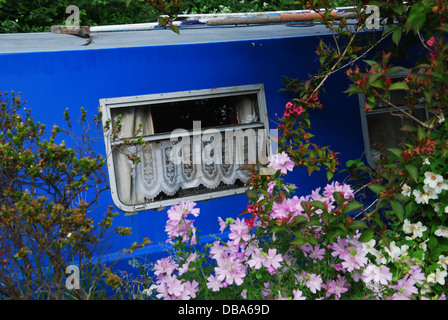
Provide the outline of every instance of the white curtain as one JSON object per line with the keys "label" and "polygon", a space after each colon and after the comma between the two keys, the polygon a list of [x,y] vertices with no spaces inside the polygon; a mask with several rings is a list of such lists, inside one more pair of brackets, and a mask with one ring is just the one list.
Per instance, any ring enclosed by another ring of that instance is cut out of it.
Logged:
{"label": "white curtain", "polygon": [[[229,185],[233,184],[238,180],[244,182],[248,180],[248,171],[238,170],[242,163],[235,158],[242,155],[233,152],[233,161],[224,158],[223,152],[228,155],[226,148],[233,147],[235,152],[239,147],[226,143],[224,148],[220,140],[220,135],[217,130],[204,133],[199,144],[192,143],[195,137],[189,136],[191,154],[182,153],[183,161],[174,161],[173,154],[176,145],[181,142],[167,140],[156,142],[149,142],[142,146],[126,146],[116,147],[113,151],[113,157],[117,190],[120,201],[127,205],[136,205],[151,201],[162,192],[170,197],[178,192],[180,188],[185,189],[194,188],[202,185],[210,189],[214,189],[222,183]],[[154,134],[154,128],[150,107],[138,107],[120,110],[122,127],[119,137],[120,139],[133,137],[141,125],[141,134],[146,135]],[[257,121],[256,113],[253,99],[242,99],[238,107],[238,121],[240,125]],[[141,159],[137,165],[128,159],[130,155],[136,155]],[[243,157],[248,158],[247,152],[256,152],[251,148],[247,147],[238,151],[245,153]],[[193,156],[201,160],[199,165],[192,163]],[[203,159],[204,154],[209,156]]]}

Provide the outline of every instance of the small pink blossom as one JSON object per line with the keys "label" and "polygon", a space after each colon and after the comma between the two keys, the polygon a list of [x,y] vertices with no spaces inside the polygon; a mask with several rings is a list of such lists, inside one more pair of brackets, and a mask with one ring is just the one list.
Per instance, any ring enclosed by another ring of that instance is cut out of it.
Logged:
{"label": "small pink blossom", "polygon": [[236,245],[240,243],[240,241],[244,241],[245,242],[250,241],[251,237],[249,233],[249,229],[246,223],[244,217],[241,221],[238,217],[230,226],[230,230],[231,232],[229,235],[229,239],[234,240],[234,241]]}
{"label": "small pink blossom", "polygon": [[170,220],[179,222],[182,218],[182,217],[186,218],[190,213],[196,217],[199,215],[200,209],[196,208],[193,208],[197,205],[196,204],[195,202],[189,200],[185,201],[181,200],[178,205],[175,205],[170,208],[167,212],[168,213],[168,217]]}
{"label": "small pink blossom", "polygon": [[418,289],[413,285],[416,283],[412,277],[408,277],[411,275],[407,274],[402,279],[398,280],[396,285],[391,285],[390,288],[398,290],[399,294],[404,296],[405,297],[409,298],[412,294],[416,294],[418,293]]}
{"label": "small pink blossom", "polygon": [[282,265],[279,263],[283,261],[281,254],[277,254],[277,251],[278,250],[270,248],[272,249],[269,249],[267,254],[266,259],[263,263],[263,264],[268,270],[271,274]]}
{"label": "small pink blossom", "polygon": [[323,196],[331,200],[331,201],[335,201],[334,196],[334,192],[338,192],[342,195],[344,199],[350,199],[350,197],[354,197],[354,192],[349,184],[342,184],[336,181],[331,182],[333,183],[327,185],[324,189],[323,193]]}
{"label": "small pink blossom", "polygon": [[303,212],[303,209],[300,202],[305,199],[300,199],[296,196],[290,198],[285,198],[281,203],[277,202],[273,203],[272,209],[270,212],[270,219],[279,219],[283,220],[284,219],[291,218],[290,220]]}
{"label": "small pink blossom", "polygon": [[268,184],[267,192],[270,194],[272,194],[275,184],[275,181],[270,181]]}
{"label": "small pink blossom", "polygon": [[321,246],[316,246],[314,247],[313,247],[310,254],[310,258],[319,260],[323,260],[324,256],[326,252],[324,248],[319,247]]}
{"label": "small pink blossom", "polygon": [[181,297],[185,287],[183,283],[174,275],[170,275],[170,276],[165,277],[163,281],[166,289],[166,292],[164,289],[164,293],[168,293],[169,296],[165,295],[164,298],[165,299],[173,298],[177,298]]}
{"label": "small pink blossom", "polygon": [[346,279],[340,275],[338,275],[337,280],[331,280],[327,281],[327,283],[321,286],[327,290],[326,295],[328,297],[334,294],[338,300],[341,296],[341,294],[347,292],[350,285],[348,284]]}
{"label": "small pink blossom", "polygon": [[175,239],[178,237],[182,237],[182,242],[189,242],[193,245],[197,243],[196,234],[196,229],[193,225],[194,220],[186,219],[190,214],[196,217],[198,216],[200,211],[198,208],[194,208],[196,205],[196,203],[190,200],[186,201],[181,200],[178,205],[172,206],[168,211],[168,219],[166,223],[165,231],[167,232],[168,236],[167,242],[171,243]]}
{"label": "small pink blossom", "polygon": [[308,277],[308,279],[305,284],[310,290],[311,292],[315,294],[317,292],[315,291],[320,291],[323,283],[322,279],[320,275],[312,274],[311,273]]}
{"label": "small pink blossom", "polygon": [[368,261],[368,258],[366,257],[366,253],[359,248],[348,247],[347,252],[341,255],[339,257],[345,261],[342,261],[342,267],[346,269],[347,269],[348,272],[353,272],[351,271],[357,270],[366,265]]}
{"label": "small pink blossom", "polygon": [[219,241],[215,241],[210,248],[209,253],[209,254],[212,259],[219,260],[223,255],[226,249],[225,247],[221,245]]}
{"label": "small pink blossom", "polygon": [[199,283],[195,280],[191,281],[187,281],[183,283],[184,287],[181,297],[182,300],[187,300],[196,298],[196,294],[198,290],[199,292],[199,287],[198,289]]}
{"label": "small pink blossom", "polygon": [[436,44],[436,41],[434,37],[433,36],[427,41],[427,45],[430,46],[432,46]]}
{"label": "small pink blossom", "polygon": [[333,250],[334,251],[330,254],[334,257],[338,257],[343,254],[345,253],[347,242],[348,241],[342,238],[339,238],[335,243],[328,245],[329,248]]}
{"label": "small pink blossom", "polygon": [[285,151],[281,152],[283,153],[272,155],[270,161],[268,165],[268,167],[274,168],[276,170],[280,170],[282,174],[286,174],[288,170],[289,171],[292,171],[294,167],[294,162],[293,162]]}
{"label": "small pink blossom", "polygon": [[293,290],[293,300],[306,300],[306,297],[302,296],[303,292],[298,289],[294,289],[296,290]]}
{"label": "small pink blossom", "polygon": [[266,257],[264,256],[259,248],[255,248],[254,251],[251,256],[251,259],[247,262],[250,267],[256,269],[260,269],[265,261],[266,261]]}
{"label": "small pink blossom", "polygon": [[218,280],[216,276],[210,275],[207,279],[207,288],[208,288],[215,292],[218,292],[223,286],[222,282]]}
{"label": "small pink blossom", "polygon": [[389,268],[383,265],[379,266],[379,267],[375,265],[371,264],[369,264],[364,270],[362,274],[362,278],[365,283],[373,282],[374,283],[379,283],[385,285],[389,284],[387,283],[392,280],[392,274],[389,270]]}
{"label": "small pink blossom", "polygon": [[284,296],[282,295],[280,291],[278,291],[278,296],[277,300],[288,300],[288,299],[286,295]]}
{"label": "small pink blossom", "polygon": [[284,201],[282,203],[274,202],[272,208],[270,216],[270,219],[284,219],[288,218],[289,214],[289,209],[286,202],[287,199],[284,199]]}
{"label": "small pink blossom", "polygon": [[410,267],[411,271],[410,280],[415,282],[416,283],[421,285],[422,284],[426,281],[426,276],[424,272],[423,273],[419,265],[415,265]]}
{"label": "small pink blossom", "polygon": [[227,226],[225,221],[222,221],[224,220],[220,217],[218,217],[219,229],[222,234],[225,229],[226,227]]}
{"label": "small pink blossom", "polygon": [[157,260],[154,266],[154,273],[157,277],[159,279],[163,278],[172,274],[178,267],[178,265],[171,256]]}

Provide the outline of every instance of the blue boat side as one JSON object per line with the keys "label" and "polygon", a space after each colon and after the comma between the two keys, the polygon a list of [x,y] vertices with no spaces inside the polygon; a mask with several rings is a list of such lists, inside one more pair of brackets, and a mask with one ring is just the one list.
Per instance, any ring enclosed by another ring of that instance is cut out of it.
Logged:
{"label": "blue boat side", "polygon": [[[64,109],[69,108],[72,119],[80,118],[80,108],[84,107],[92,118],[99,108],[99,99],[257,84],[264,84],[270,129],[275,129],[287,103],[291,98],[288,92],[282,90],[284,77],[305,79],[316,72],[319,66],[315,51],[321,37],[325,38],[330,36],[321,25],[302,27],[283,25],[210,28],[195,28],[181,29],[180,36],[168,30],[136,31],[92,34],[90,43],[79,37],[49,33],[0,35],[0,90],[21,92],[35,119],[49,126],[53,124],[64,127]],[[313,141],[319,145],[325,145],[338,152],[341,166],[348,160],[361,157],[364,149],[358,99],[343,92],[348,88],[348,78],[343,71],[328,80],[326,92],[320,96],[324,109],[311,111],[312,131],[316,136]],[[155,243],[138,251],[133,254],[151,259],[159,257],[163,252],[166,239],[165,226],[167,214],[165,210],[150,210],[131,215],[120,214],[115,219],[116,226],[131,227],[132,236],[112,238],[111,257],[118,256],[119,251],[146,237]],[[219,234],[218,217],[237,217],[246,207],[248,200],[243,194],[197,202],[201,212],[195,223],[203,239],[213,239],[213,234]],[[298,194],[308,194],[314,189],[327,183],[325,172],[315,172],[310,177],[305,169],[297,169],[292,173],[288,173],[287,180],[296,185]],[[100,217],[113,202],[110,191],[106,190],[100,197],[95,214]],[[93,146],[99,154],[105,154],[104,140],[97,140]]]}

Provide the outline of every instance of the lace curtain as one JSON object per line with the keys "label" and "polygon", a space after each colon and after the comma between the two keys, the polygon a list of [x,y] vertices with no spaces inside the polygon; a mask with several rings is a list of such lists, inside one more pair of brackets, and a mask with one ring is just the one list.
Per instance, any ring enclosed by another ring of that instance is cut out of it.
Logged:
{"label": "lace curtain", "polygon": [[[201,144],[191,143],[191,155],[184,154],[184,160],[189,157],[190,161],[174,161],[173,156],[173,151],[179,142],[167,140],[155,142],[148,142],[143,146],[126,146],[116,147],[112,152],[118,196],[121,202],[127,205],[142,204],[152,200],[162,192],[168,196],[172,196],[181,189],[195,188],[202,185],[209,189],[215,189],[222,183],[229,185],[233,184],[238,180],[244,182],[248,180],[247,171],[236,170],[241,166],[240,162],[221,158],[224,154],[228,155],[225,148],[234,147],[233,144],[221,143],[214,134],[202,134]],[[122,128],[120,132],[119,138],[131,137],[140,128],[141,134],[145,136],[154,134],[154,127],[151,112],[151,107],[133,107],[120,111]],[[252,99],[242,99],[237,108],[237,116],[239,124],[251,123],[257,121],[254,102]],[[215,142],[213,150],[206,153],[213,156],[203,160],[198,164],[194,164],[191,160],[194,156],[202,158],[205,149],[211,142]],[[136,164],[129,160],[130,155],[135,155],[140,158],[140,162]],[[252,148],[245,148],[243,158],[248,159],[248,152],[254,152]],[[237,155],[235,148],[232,153],[234,160]],[[189,139],[193,142],[194,137],[190,136]]]}

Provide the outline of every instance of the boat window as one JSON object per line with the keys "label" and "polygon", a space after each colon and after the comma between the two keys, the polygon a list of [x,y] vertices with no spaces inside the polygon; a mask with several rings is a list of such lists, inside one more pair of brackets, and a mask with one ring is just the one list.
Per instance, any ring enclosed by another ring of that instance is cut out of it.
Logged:
{"label": "boat window", "polygon": [[[379,104],[369,111],[365,110],[366,98],[364,94],[358,94],[361,114],[361,118],[366,159],[371,167],[375,167],[375,163],[380,159],[381,153],[384,148],[389,148],[398,147],[406,136],[406,132],[401,130],[403,126],[409,124],[415,126],[416,124],[414,120],[401,114],[400,112],[391,108],[383,104]],[[410,110],[406,105],[406,94],[405,90],[395,90],[390,92],[389,101],[396,106],[408,111]],[[420,121],[425,121],[428,117],[427,111],[421,106],[415,106],[412,111],[412,115]],[[395,73],[391,77],[392,82],[402,81],[408,75],[409,71]]]}
{"label": "boat window", "polygon": [[128,97],[120,97],[100,100],[103,116],[108,166],[112,192],[115,204],[121,209],[128,212],[160,208],[177,203],[180,199],[203,200],[242,193],[247,189],[248,171],[239,169],[245,165],[266,162],[271,150],[267,133],[269,132],[263,85],[249,85],[192,91],[156,94]]}

